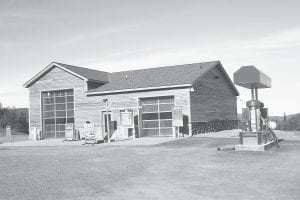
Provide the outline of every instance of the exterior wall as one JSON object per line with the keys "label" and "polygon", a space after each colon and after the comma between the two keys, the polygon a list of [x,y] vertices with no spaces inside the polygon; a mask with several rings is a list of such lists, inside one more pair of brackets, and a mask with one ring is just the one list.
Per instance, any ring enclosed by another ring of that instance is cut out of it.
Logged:
{"label": "exterior wall", "polygon": [[75,129],[83,129],[83,123],[92,119],[95,124],[97,134],[100,134],[100,128],[99,107],[96,102],[92,101],[96,99],[89,99],[86,95],[86,85],[85,81],[59,68],[56,67],[42,77],[37,81],[29,88],[30,110],[30,128],[35,126],[41,129],[42,124],[41,117],[41,92],[44,91],[58,90],[69,89],[74,89],[74,95],[75,111],[74,115],[75,121]]}
{"label": "exterior wall", "polygon": [[[120,110],[129,109],[133,110],[133,114],[135,118],[136,123],[142,123],[138,121],[139,111],[138,106],[139,104],[138,99],[141,98],[151,97],[164,96],[174,96],[175,106],[182,106],[183,115],[185,116],[188,121],[190,118],[190,108],[188,103],[189,101],[189,89],[173,89],[171,90],[149,91],[129,93],[98,96],[88,97],[90,101],[97,101],[99,106],[99,112],[105,111],[106,107],[102,99],[108,99],[109,104],[109,108],[112,112],[112,120],[117,121],[118,127],[114,134],[117,135],[122,135],[121,131],[125,131],[120,126]],[[99,119],[100,113],[99,115],[91,116],[91,120],[92,122]],[[135,128],[139,127],[140,131],[140,124],[135,124]],[[102,131],[104,129],[102,126]],[[189,121],[186,122],[189,123]]]}
{"label": "exterior wall", "polygon": [[[75,121],[75,129],[79,130],[82,134],[84,122],[89,121],[95,124],[96,134],[99,139],[104,136],[103,132],[104,128],[102,124],[102,119],[101,112],[106,109],[103,99],[108,99],[109,103],[109,107],[112,112],[113,120],[120,124],[120,110],[128,108],[132,108],[134,116],[139,116],[138,103],[139,98],[159,96],[168,96],[173,95],[175,98],[175,106],[182,106],[183,113],[189,121],[190,117],[189,98],[189,89],[178,89],[154,91],[149,91],[130,93],[99,96],[87,96],[86,93],[87,87],[85,81],[59,68],[55,67],[37,81],[29,88],[30,110],[30,127],[37,127],[41,129],[42,125],[41,116],[41,91],[47,91],[69,89],[74,89],[74,97],[75,111],[74,115]],[[123,128],[118,128],[115,134],[121,134]]]}
{"label": "exterior wall", "polygon": [[[226,79],[225,76],[218,67],[215,67],[197,81],[195,82],[194,86],[194,92],[191,93],[191,118],[192,122],[208,122],[216,120],[237,120],[237,99],[232,89]],[[214,78],[218,75],[218,79]]]}
{"label": "exterior wall", "polygon": [[[87,86],[85,81],[57,67],[55,67],[37,81],[29,88],[30,102],[30,127],[36,127],[41,128],[42,123],[41,118],[41,92],[46,91],[70,89],[74,89],[74,97],[75,111],[74,115],[75,121],[75,128],[83,134],[83,126],[87,120],[95,124],[96,135],[99,139],[105,137],[103,124],[102,113],[107,109],[102,99],[108,99],[109,105],[109,111],[111,109],[112,121],[116,121],[118,126],[113,134],[121,136],[124,132],[125,128],[120,126],[121,122],[120,110],[131,109],[135,118],[134,130],[141,130],[141,122],[139,117],[140,111],[139,102],[139,98],[166,96],[174,96],[175,106],[181,106],[183,113],[185,126],[180,131],[184,133],[191,133],[192,129],[196,128],[198,133],[201,125],[200,132],[204,129],[207,130],[221,130],[215,126],[224,127],[232,127],[237,119],[237,104],[235,94],[224,75],[217,66],[194,83],[194,92],[190,92],[189,88],[133,92],[108,95],[86,96]],[[222,122],[214,123],[219,120]],[[218,79],[214,78],[218,75]]]}

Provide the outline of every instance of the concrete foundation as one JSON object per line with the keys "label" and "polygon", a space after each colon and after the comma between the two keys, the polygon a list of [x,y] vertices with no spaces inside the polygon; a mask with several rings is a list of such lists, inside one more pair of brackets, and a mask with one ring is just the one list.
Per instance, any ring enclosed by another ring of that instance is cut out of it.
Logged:
{"label": "concrete foundation", "polygon": [[235,150],[238,151],[264,151],[268,149],[273,146],[274,146],[274,142],[272,136],[270,132],[260,131],[256,132],[240,132],[240,144],[235,146]]}
{"label": "concrete foundation", "polygon": [[235,147],[235,151],[265,151],[273,146],[274,146],[274,141],[269,141],[268,143],[260,145],[236,145]]}

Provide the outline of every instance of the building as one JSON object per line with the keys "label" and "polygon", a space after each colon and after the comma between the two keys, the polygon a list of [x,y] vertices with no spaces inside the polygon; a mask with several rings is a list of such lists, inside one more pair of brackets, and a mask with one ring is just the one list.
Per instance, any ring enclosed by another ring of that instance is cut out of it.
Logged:
{"label": "building", "polygon": [[[98,139],[106,136],[109,129],[114,138],[120,138],[154,136],[172,136],[173,132],[172,123],[172,110],[174,106],[181,106],[184,125],[180,129],[180,133],[189,134],[201,132],[208,130],[218,130],[236,128],[237,124],[237,104],[236,100],[239,93],[219,61],[209,62],[126,71],[111,73],[53,62],[23,85],[29,89],[29,126],[42,130],[42,138],[64,138],[66,124],[73,123],[75,129],[82,134],[84,125],[87,121],[95,124],[95,131]],[[106,123],[108,118],[111,123]]]}

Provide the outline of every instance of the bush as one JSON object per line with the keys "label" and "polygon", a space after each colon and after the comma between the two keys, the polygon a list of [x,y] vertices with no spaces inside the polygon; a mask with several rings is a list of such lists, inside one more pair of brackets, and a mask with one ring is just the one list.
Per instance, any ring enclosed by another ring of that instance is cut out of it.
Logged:
{"label": "bush", "polygon": [[192,134],[194,135],[204,133],[213,132],[217,132],[225,130],[230,130],[239,128],[238,127],[238,120],[213,120],[215,121],[205,122],[192,122]]}
{"label": "bush", "polygon": [[296,131],[300,131],[300,114],[295,114],[297,115],[293,115],[292,117],[285,121],[284,120],[282,121],[278,121],[277,128],[279,130]]}
{"label": "bush", "polygon": [[2,107],[1,102],[0,105],[0,128],[4,128],[8,125],[10,125],[13,130],[18,130],[16,131],[28,133],[28,109],[21,109],[6,107]]}

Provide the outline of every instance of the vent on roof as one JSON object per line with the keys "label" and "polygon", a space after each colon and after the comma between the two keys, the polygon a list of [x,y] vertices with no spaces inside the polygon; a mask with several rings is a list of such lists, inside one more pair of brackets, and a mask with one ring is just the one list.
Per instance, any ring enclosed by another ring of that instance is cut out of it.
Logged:
{"label": "vent on roof", "polygon": [[127,80],[128,79],[128,75],[125,75],[125,79]]}

